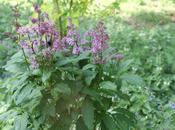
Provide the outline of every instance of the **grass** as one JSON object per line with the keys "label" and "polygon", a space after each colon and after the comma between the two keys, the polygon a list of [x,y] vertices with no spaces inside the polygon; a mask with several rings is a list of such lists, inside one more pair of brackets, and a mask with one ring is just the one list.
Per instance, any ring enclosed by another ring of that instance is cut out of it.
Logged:
{"label": "grass", "polygon": [[143,78],[145,82],[145,86],[140,87],[138,86],[131,86],[127,85],[122,87],[123,91],[125,91],[131,94],[131,103],[129,106],[130,110],[137,114],[138,122],[138,126],[143,130],[156,130],[154,129],[163,130],[171,130],[175,128],[175,124],[172,122],[174,119],[173,115],[174,111],[169,108],[170,104],[175,100],[174,96],[175,91],[174,86],[175,78],[174,80],[175,70],[175,52],[174,54],[175,46],[175,24],[174,20],[175,12],[175,5],[172,1],[158,0],[149,0],[140,2],[136,1],[131,1],[125,2],[120,5],[120,9],[117,15],[110,18],[106,18],[105,23],[108,29],[110,36],[110,43],[114,46],[120,51],[124,54],[126,59],[133,59],[133,63],[132,67],[130,71],[137,74]]}
{"label": "grass", "polygon": [[144,1],[144,5],[142,1],[142,4],[134,0],[135,1],[130,1],[122,3],[120,6],[120,10],[119,15],[122,20],[127,23],[136,26],[141,26],[152,27],[156,25],[166,25],[166,24],[175,22],[175,7],[174,9],[175,4],[172,1],[168,0],[164,1],[166,0],[148,0]]}

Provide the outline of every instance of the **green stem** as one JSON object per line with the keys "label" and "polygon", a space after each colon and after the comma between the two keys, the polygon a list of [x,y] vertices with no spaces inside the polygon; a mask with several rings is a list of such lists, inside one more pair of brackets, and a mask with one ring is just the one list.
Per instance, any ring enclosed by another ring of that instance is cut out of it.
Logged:
{"label": "green stem", "polygon": [[59,21],[60,34],[61,38],[63,37],[63,33],[62,24],[62,16],[60,16]]}
{"label": "green stem", "polygon": [[29,71],[30,71],[30,69],[28,63],[27,58],[25,54],[23,47],[22,49],[23,55],[25,59],[26,64]]}
{"label": "green stem", "polygon": [[[25,59],[26,65],[29,71],[30,71],[29,65],[27,59],[26,55],[25,54],[24,49],[20,46],[22,50],[23,55]],[[20,41],[20,35],[18,35],[18,41]],[[19,44],[18,43],[18,45],[19,45]]]}

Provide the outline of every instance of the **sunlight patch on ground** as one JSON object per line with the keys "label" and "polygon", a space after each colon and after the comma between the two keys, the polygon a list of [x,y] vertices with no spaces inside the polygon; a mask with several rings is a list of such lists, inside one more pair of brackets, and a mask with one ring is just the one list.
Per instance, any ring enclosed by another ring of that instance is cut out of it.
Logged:
{"label": "sunlight patch on ground", "polygon": [[92,4],[89,8],[89,12],[93,12],[92,13],[96,11],[102,11],[103,10],[112,3],[116,1],[114,0],[94,0]]}
{"label": "sunlight patch on ground", "polygon": [[138,3],[140,2],[136,2],[136,0],[129,0],[126,2],[121,3],[120,8],[120,13],[118,14],[122,19],[123,20],[130,24],[135,25],[142,24],[140,25],[146,24],[149,26],[153,26],[149,24],[164,24],[168,22],[175,22],[175,6],[171,1],[163,0],[148,0]]}

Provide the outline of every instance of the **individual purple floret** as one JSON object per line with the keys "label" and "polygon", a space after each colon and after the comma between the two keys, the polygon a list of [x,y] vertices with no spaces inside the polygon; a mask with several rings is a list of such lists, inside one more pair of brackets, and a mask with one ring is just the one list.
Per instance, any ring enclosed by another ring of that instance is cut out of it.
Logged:
{"label": "individual purple floret", "polygon": [[73,48],[73,49],[72,53],[75,54],[80,54],[82,50],[81,47],[75,45]]}
{"label": "individual purple floret", "polygon": [[19,34],[24,35],[31,34],[32,32],[31,28],[26,26],[22,26],[24,27],[19,27],[17,31]]}
{"label": "individual purple floret", "polygon": [[20,43],[19,43],[22,48],[27,49],[30,47],[28,46],[26,40],[21,40]]}
{"label": "individual purple floret", "polygon": [[35,4],[34,6],[34,10],[38,13],[41,13],[41,9],[40,9],[39,5]]}
{"label": "individual purple floret", "polygon": [[35,69],[39,68],[39,65],[35,57],[32,57],[31,60],[31,66],[34,70]]}
{"label": "individual purple floret", "polygon": [[36,18],[30,17],[31,22],[33,23],[37,23],[38,21],[38,19]]}

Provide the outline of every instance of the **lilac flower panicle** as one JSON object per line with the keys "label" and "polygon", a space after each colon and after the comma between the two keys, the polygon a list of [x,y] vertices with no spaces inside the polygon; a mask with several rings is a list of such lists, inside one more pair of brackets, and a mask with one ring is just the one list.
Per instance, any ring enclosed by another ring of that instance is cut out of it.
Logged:
{"label": "lilac flower panicle", "polygon": [[25,51],[26,55],[30,60],[32,68],[36,68],[39,67],[39,64],[36,59],[37,59],[37,56],[40,55],[44,56],[46,58],[50,58],[53,54],[54,51],[57,51],[63,48],[64,46],[59,38],[59,34],[55,26],[52,21],[49,20],[48,15],[47,13],[42,13],[40,8],[38,5],[34,5],[35,12],[40,13],[40,19],[36,18],[30,17],[32,24],[31,26],[25,26],[21,27],[16,31],[21,35],[23,35],[19,44]]}
{"label": "lilac flower panicle", "polygon": [[32,42],[33,45],[39,45],[39,40],[34,39]]}
{"label": "lilac flower panicle", "polygon": [[67,37],[66,38],[66,43],[67,43],[72,46],[76,45],[75,44],[75,43],[74,39]]}
{"label": "lilac flower panicle", "polygon": [[55,39],[57,40],[54,40],[53,45],[53,49],[54,51],[58,51],[62,50],[66,48],[65,44],[60,40],[59,39]]}
{"label": "lilac flower panicle", "polygon": [[23,26],[25,27],[19,27],[17,31],[19,34],[24,35],[32,33],[32,31],[29,27]]}
{"label": "lilac flower panicle", "polygon": [[95,45],[94,47],[93,45],[92,52],[93,53],[95,54],[98,53],[99,49],[99,46],[98,45]]}
{"label": "lilac flower panicle", "polygon": [[[104,51],[109,48],[108,47],[107,40],[108,42],[109,37],[107,33],[105,31],[105,27],[103,23],[99,22],[95,28],[88,31],[83,35],[80,35],[79,31],[76,30],[76,26],[72,23],[72,19],[68,17],[68,21],[67,34],[63,37],[61,37],[59,32],[57,31],[56,27],[52,21],[50,21],[47,13],[43,13],[38,5],[34,5],[35,12],[38,13],[39,18],[35,18],[31,17],[30,19],[33,25],[29,26],[25,26],[21,27],[17,30],[18,33],[22,35],[20,43],[19,43],[22,48],[24,48],[27,55],[30,60],[32,68],[36,68],[40,66],[39,62],[37,62],[38,55],[39,56],[49,60],[54,58],[52,58],[54,52],[59,51],[68,51],[75,55],[80,55],[78,54],[83,53],[86,51],[90,51],[92,54],[93,62],[96,64],[102,64],[106,63],[107,60],[102,56],[103,51]],[[116,55],[111,58],[117,59],[121,59],[123,58],[121,54]]]}
{"label": "lilac flower panicle", "polygon": [[82,51],[81,47],[75,45],[73,48],[73,49],[72,53],[75,54],[80,54],[81,50]]}
{"label": "lilac flower panicle", "polygon": [[50,36],[53,35],[57,36],[58,34],[58,33],[55,28],[54,24],[50,21],[46,21],[48,22],[42,22],[40,23],[40,27],[35,29],[39,29],[37,31],[40,33],[38,34]]}
{"label": "lilac flower panicle", "polygon": [[96,54],[92,56],[94,56],[94,62],[99,63],[103,63],[104,61],[104,60],[101,56],[99,59],[99,54],[100,56],[102,52],[108,48],[107,41],[109,38],[108,34],[105,31],[105,27],[103,23],[101,22],[99,22],[96,27],[96,28],[88,32],[87,33],[86,35],[90,36],[92,40],[91,41],[92,43],[91,48],[92,46],[91,50],[93,54]]}
{"label": "lilac flower panicle", "polygon": [[80,43],[83,45],[86,45],[84,44],[88,43],[88,41],[84,39],[81,39]]}
{"label": "lilac flower panicle", "polygon": [[20,43],[19,43],[22,48],[26,49],[30,48],[29,47],[27,43],[26,40],[21,40]]}
{"label": "lilac flower panicle", "polygon": [[31,60],[31,66],[34,70],[35,69],[39,68],[39,65],[35,57],[32,57]]}
{"label": "lilac flower panicle", "polygon": [[32,41],[32,45],[34,50],[34,52],[39,52],[40,41],[36,39]]}
{"label": "lilac flower panicle", "polygon": [[44,49],[43,52],[42,52],[44,57],[46,58],[50,58],[51,56],[51,54],[52,52],[50,48],[46,48],[48,49]]}

